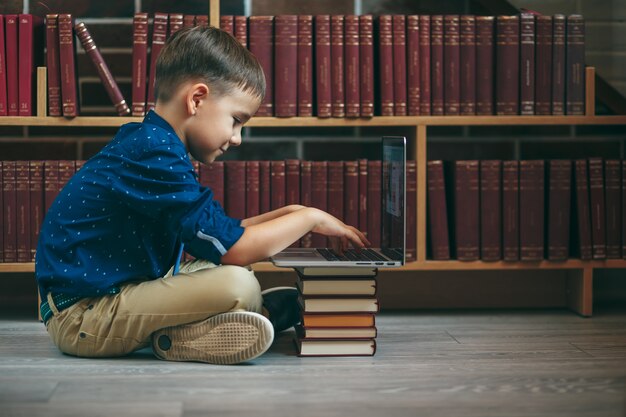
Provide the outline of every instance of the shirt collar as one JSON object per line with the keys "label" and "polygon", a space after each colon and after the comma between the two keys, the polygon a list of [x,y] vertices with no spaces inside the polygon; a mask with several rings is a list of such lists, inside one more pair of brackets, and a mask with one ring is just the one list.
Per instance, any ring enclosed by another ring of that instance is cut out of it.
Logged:
{"label": "shirt collar", "polygon": [[180,140],[180,139],[171,125],[167,121],[157,114],[154,110],[150,110],[144,118],[143,123],[151,124],[159,127],[173,134]]}

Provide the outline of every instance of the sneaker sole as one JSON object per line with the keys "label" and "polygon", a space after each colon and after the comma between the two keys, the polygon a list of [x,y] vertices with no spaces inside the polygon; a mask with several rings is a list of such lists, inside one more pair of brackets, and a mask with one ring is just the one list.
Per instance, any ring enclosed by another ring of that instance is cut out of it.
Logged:
{"label": "sneaker sole", "polygon": [[194,361],[226,365],[248,361],[258,357],[268,350],[274,338],[274,330],[269,320],[260,314],[249,312],[231,312],[217,315],[200,322],[161,329],[153,334],[153,351],[160,359],[172,361]]}

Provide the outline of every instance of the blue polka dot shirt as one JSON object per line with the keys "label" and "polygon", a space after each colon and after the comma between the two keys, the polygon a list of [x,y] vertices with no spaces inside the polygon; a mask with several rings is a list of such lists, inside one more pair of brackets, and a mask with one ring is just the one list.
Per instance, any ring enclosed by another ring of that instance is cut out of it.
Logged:
{"label": "blue polka dot shirt", "polygon": [[162,276],[173,266],[182,243],[190,255],[219,264],[221,257],[243,234],[240,220],[228,217],[209,189],[200,185],[185,147],[171,126],[152,110],[141,123],[130,123],[121,127],[114,139],[80,169],[60,192],[45,217],[37,247],[35,269],[40,292],[44,296],[49,292],[88,297],[116,293],[122,283],[141,279],[154,279]]}

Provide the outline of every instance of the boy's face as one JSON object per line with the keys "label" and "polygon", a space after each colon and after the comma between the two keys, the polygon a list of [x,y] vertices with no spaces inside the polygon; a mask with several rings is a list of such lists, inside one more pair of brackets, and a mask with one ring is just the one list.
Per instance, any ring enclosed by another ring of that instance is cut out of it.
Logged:
{"label": "boy's face", "polygon": [[243,125],[255,114],[260,104],[260,99],[237,88],[221,96],[215,96],[207,95],[197,104],[195,116],[192,116],[185,133],[188,151],[197,160],[206,164],[212,162],[221,155],[231,146],[237,146],[241,144],[241,133]]}

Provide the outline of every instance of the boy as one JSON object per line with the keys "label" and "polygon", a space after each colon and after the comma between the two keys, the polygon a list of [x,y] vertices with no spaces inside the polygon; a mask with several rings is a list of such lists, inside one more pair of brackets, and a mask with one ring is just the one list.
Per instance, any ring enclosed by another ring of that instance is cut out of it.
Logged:
{"label": "boy", "polygon": [[[295,204],[244,220],[228,218],[209,190],[199,185],[188,154],[205,165],[241,142],[241,127],[257,111],[265,92],[265,78],[257,60],[231,36],[213,27],[180,30],[168,42],[158,58],[156,76],[157,105],[142,122],[123,125],[113,140],[83,166],[65,186],[48,212],[41,231],[36,258],[36,275],[42,300],[42,316],[53,342],[64,353],[85,357],[120,356],[151,345],[159,359],[231,364],[254,359],[269,349],[275,333],[299,322],[295,289],[273,289],[263,294],[251,270],[243,267],[278,252],[310,231],[328,236],[339,252],[351,244],[358,248],[369,244],[362,233],[324,212]],[[177,267],[183,247],[198,260]]]}

